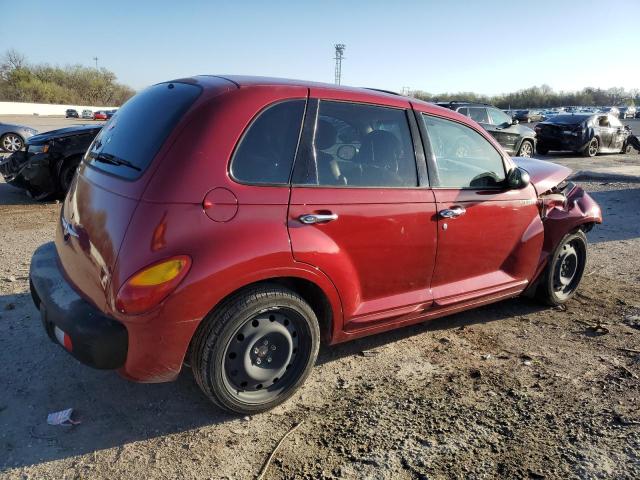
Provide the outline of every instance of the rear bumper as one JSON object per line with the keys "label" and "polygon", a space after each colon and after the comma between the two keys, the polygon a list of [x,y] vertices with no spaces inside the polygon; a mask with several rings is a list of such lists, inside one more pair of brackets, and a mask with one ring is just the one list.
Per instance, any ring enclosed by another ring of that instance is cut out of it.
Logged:
{"label": "rear bumper", "polygon": [[109,317],[81,297],[67,281],[61,270],[55,245],[51,242],[43,245],[36,250],[32,258],[30,270],[30,285],[32,297],[36,306],[40,310],[44,328],[51,339],[65,348],[77,359],[88,366],[100,369],[117,369],[123,367],[127,359],[128,339],[127,330],[123,324]]}

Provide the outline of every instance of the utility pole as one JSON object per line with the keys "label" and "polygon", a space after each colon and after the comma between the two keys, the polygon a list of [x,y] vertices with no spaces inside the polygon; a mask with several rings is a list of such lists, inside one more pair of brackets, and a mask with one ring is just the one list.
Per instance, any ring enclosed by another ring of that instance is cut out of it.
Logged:
{"label": "utility pole", "polygon": [[347,45],[344,44],[335,44],[335,56],[334,58],[336,62],[335,65],[335,84],[340,85],[341,83],[341,66],[343,58],[344,51]]}
{"label": "utility pole", "polygon": [[96,55],[95,57],[93,57],[94,62],[95,60],[95,67],[97,71],[98,68],[98,58]]}

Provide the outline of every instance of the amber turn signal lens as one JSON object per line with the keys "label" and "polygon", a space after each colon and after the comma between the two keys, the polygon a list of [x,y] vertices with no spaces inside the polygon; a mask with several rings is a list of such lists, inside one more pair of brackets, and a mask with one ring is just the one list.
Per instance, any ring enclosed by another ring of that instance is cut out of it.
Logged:
{"label": "amber turn signal lens", "polygon": [[191,265],[191,259],[187,256],[176,256],[162,261],[147,267],[130,277],[122,286],[118,292],[115,304],[118,312],[129,314],[138,314],[146,312],[161,303],[179,284],[186,275]]}

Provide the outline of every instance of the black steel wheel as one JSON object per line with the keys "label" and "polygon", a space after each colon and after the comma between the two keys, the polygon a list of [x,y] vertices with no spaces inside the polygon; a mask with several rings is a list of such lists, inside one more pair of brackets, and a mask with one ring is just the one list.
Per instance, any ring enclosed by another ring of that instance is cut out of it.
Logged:
{"label": "black steel wheel", "polygon": [[598,154],[599,148],[599,141],[597,137],[594,137],[589,143],[583,152],[583,155],[587,157],[594,157]]}
{"label": "black steel wheel", "polygon": [[312,309],[297,293],[277,285],[263,285],[240,293],[225,302],[204,320],[195,335],[192,344],[192,366],[196,380],[206,395],[215,403],[225,409],[236,413],[249,414],[267,410],[281,403],[291,396],[309,375],[317,356],[320,335],[317,319]]}
{"label": "black steel wheel", "polygon": [[578,231],[564,237],[556,249],[545,271],[537,292],[539,299],[548,304],[554,306],[563,304],[575,294],[584,273],[587,259],[587,240],[584,232]]}

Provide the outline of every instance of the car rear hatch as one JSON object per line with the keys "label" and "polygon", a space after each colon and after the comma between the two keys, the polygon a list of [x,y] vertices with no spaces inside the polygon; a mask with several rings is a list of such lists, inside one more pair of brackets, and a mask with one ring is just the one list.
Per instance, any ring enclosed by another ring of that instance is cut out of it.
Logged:
{"label": "car rear hatch", "polygon": [[[196,81],[184,80],[152,86],[129,100],[104,126],[87,151],[63,205],[56,236],[56,247],[66,276],[80,294],[104,311],[109,311],[111,303],[110,282],[128,226],[157,164],[185,125],[185,113],[212,95],[210,91],[204,96],[202,86]],[[235,86],[224,80],[218,79],[221,92]]]}

